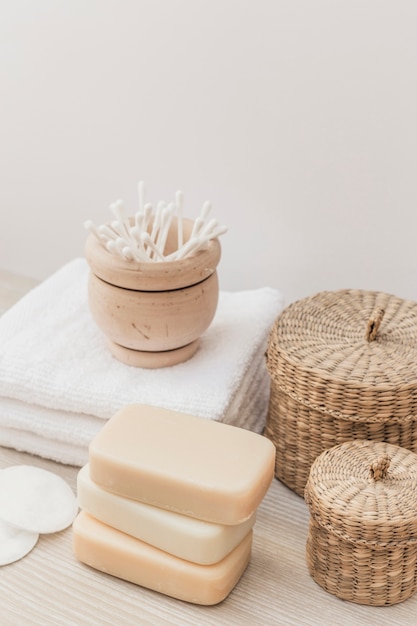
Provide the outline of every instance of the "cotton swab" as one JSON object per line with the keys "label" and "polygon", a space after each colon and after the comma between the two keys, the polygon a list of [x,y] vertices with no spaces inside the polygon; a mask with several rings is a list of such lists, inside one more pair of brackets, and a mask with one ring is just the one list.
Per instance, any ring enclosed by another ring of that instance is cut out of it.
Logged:
{"label": "cotton swab", "polygon": [[160,225],[160,221],[163,209],[165,208],[165,203],[162,201],[158,203],[155,215],[153,222],[151,233],[150,233],[152,241],[155,241]]}
{"label": "cotton swab", "polygon": [[177,225],[178,245],[178,249],[182,248],[183,242],[183,191],[178,190],[175,195],[175,206],[177,214]]}
{"label": "cotton swab", "polygon": [[210,234],[210,239],[213,239],[218,237],[226,233],[228,229],[224,224],[223,226],[219,226],[213,230]]}
{"label": "cotton swab", "polygon": [[149,261],[147,254],[142,242],[141,235],[142,231],[140,227],[135,226],[130,229],[130,235],[134,240],[137,245],[136,245],[134,250],[135,254],[136,260],[140,261],[145,262]]}
{"label": "cotton swab", "polygon": [[200,214],[203,220],[205,221],[207,218],[211,210],[212,206],[210,202],[208,201],[206,201],[203,205],[202,207],[201,214]]}
{"label": "cotton swab", "polygon": [[[105,224],[96,228],[91,220],[87,220],[84,225],[111,254],[115,254],[126,260],[134,260],[142,262],[174,261],[195,253],[207,247],[209,241],[225,233],[228,229],[215,219],[207,220],[212,207],[209,201],[204,202],[199,215],[194,221],[188,241],[184,242],[183,208],[184,200],[183,192],[179,190],[175,193],[175,201],[167,204],[161,200],[158,204],[154,215],[151,203],[145,203],[145,190],[143,181],[139,181],[138,186],[138,199],[139,209],[132,219],[126,214],[122,200],[118,200],[110,205],[110,209],[115,219],[109,224]],[[166,243],[174,215],[177,220],[177,249],[169,255],[164,255]]]}
{"label": "cotton swab", "polygon": [[157,247],[163,256],[166,242],[174,211],[174,206],[175,205],[171,204],[162,211],[161,220],[161,224],[160,229],[156,243]]}
{"label": "cotton swab", "polygon": [[124,205],[123,201],[120,199],[116,201],[112,203],[111,203],[109,207],[115,218],[122,223],[125,223],[127,220],[127,218],[124,211]]}
{"label": "cotton swab", "polygon": [[84,222],[84,228],[90,232],[102,243],[103,239],[91,220],[88,220]]}
{"label": "cotton swab", "polygon": [[98,231],[100,235],[108,239],[109,240],[116,240],[117,236],[117,235],[114,230],[105,225],[102,225],[98,227]]}
{"label": "cotton swab", "polygon": [[190,255],[200,248],[200,246],[206,242],[206,241],[199,237],[195,237],[190,239],[187,243],[183,245],[181,249],[176,251],[174,258],[170,260],[179,260],[184,258],[185,256]]}
{"label": "cotton swab", "polygon": [[135,258],[135,257],[131,250],[128,246],[126,246],[122,248],[122,255],[128,260],[134,260]]}
{"label": "cotton swab", "polygon": [[148,226],[149,226],[152,215],[152,205],[149,203],[145,205],[144,210],[144,214],[143,229],[144,231],[148,230]]}
{"label": "cotton swab", "polygon": [[146,230],[143,227],[145,217],[144,213],[140,213],[138,212],[135,216],[135,224],[134,226],[129,228],[129,233],[138,243],[140,239],[136,236],[137,232],[139,235],[142,230]]}
{"label": "cotton swab", "polygon": [[118,252],[116,246],[116,244],[114,240],[110,240],[106,242],[105,246],[108,251],[113,254],[117,254]]}
{"label": "cotton swab", "polygon": [[[152,229],[150,234],[150,238],[154,243],[156,240],[156,238],[159,231],[161,218],[163,209],[165,208],[165,204],[162,200],[158,204],[153,222]],[[151,256],[151,249],[149,249],[149,256]]]}
{"label": "cotton swab", "polygon": [[192,231],[190,239],[197,235],[198,235],[201,229],[204,225],[207,218],[211,210],[211,203],[207,201],[203,205],[201,212],[194,222]]}
{"label": "cotton swab", "polygon": [[122,237],[118,237],[120,238],[117,238],[115,243],[117,252],[124,258],[126,258],[124,252],[125,247],[126,249],[126,243]]}
{"label": "cotton swab", "polygon": [[115,220],[111,222],[111,227],[119,237],[124,238],[129,237],[129,232],[127,231],[125,226],[120,222],[116,220]]}
{"label": "cotton swab", "polygon": [[204,227],[200,229],[199,233],[200,235],[204,235],[211,232],[212,231],[219,225],[218,220],[214,219],[211,219],[208,223],[204,225]]}
{"label": "cotton swab", "polygon": [[148,246],[161,261],[165,260],[163,255],[159,250],[148,232],[144,232],[146,233],[142,233],[141,238],[143,243]]}

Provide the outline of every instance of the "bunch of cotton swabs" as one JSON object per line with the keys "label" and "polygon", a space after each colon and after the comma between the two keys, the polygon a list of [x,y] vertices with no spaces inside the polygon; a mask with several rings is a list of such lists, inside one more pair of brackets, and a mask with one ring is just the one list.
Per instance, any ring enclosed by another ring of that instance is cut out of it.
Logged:
{"label": "bunch of cotton swabs", "polygon": [[[207,247],[209,241],[225,233],[228,229],[215,219],[208,219],[211,209],[211,203],[207,201],[203,205],[199,216],[195,219],[190,237],[184,243],[183,222],[183,191],[177,191],[175,195],[175,201],[168,204],[162,201],[158,203],[155,214],[151,203],[145,203],[145,194],[144,183],[140,180],[138,187],[139,210],[132,219],[126,214],[123,201],[118,200],[110,205],[110,210],[115,219],[110,223],[95,227],[91,219],[84,223],[85,228],[95,235],[102,245],[110,252],[117,255],[126,260],[131,260],[143,262],[158,262],[179,260],[191,255]],[[171,224],[174,217],[177,221],[177,249],[166,256],[164,251]]]}

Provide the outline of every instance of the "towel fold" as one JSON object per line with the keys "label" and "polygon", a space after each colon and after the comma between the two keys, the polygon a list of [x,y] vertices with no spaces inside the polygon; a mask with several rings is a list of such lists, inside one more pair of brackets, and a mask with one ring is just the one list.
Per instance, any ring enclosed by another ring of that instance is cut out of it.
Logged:
{"label": "towel fold", "polygon": [[110,353],[104,336],[96,326],[90,314],[87,299],[88,266],[84,259],[75,259],[25,296],[0,318],[0,444],[65,463],[80,466],[87,462],[89,443],[107,419],[123,406],[132,403],[149,404],[184,412],[261,432],[265,423],[269,393],[269,380],[264,361],[264,354],[269,330],[283,306],[281,294],[277,290],[268,288],[237,292],[220,292],[218,308],[212,324],[202,337],[198,351],[189,361],[171,367],[152,370],[130,367],[117,361]]}

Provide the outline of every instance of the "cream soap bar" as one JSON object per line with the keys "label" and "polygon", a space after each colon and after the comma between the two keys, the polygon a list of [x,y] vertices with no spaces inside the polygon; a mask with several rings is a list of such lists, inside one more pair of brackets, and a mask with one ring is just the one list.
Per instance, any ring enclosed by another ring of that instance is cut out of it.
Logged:
{"label": "cream soap bar", "polygon": [[73,522],[73,546],[75,556],[82,562],[98,570],[184,601],[205,605],[217,604],[227,596],[241,577],[250,559],[252,539],[252,531],[250,531],[240,544],[220,562],[210,565],[195,564],[178,558],[106,525],[82,511]]}
{"label": "cream soap bar", "polygon": [[89,474],[89,466],[85,465],[78,473],[77,485],[79,506],[93,517],[106,524],[180,558],[203,564],[211,564],[220,561],[239,544],[252,528],[255,522],[255,512],[244,523],[234,526],[228,526],[210,523],[118,496],[104,490],[92,481]]}
{"label": "cream soap bar", "polygon": [[234,525],[241,523],[250,517],[262,500],[274,476],[275,447],[269,439],[248,430],[161,408],[141,405],[130,405],[122,409],[109,420],[91,443],[89,449],[90,475],[93,481],[112,493],[199,519],[219,524]]}

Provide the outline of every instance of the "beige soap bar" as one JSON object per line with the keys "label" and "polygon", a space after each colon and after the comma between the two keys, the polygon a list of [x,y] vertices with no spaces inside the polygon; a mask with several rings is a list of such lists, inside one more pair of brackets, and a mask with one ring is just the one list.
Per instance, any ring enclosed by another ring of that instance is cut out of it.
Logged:
{"label": "beige soap bar", "polygon": [[251,516],[262,500],[274,476],[275,447],[269,439],[247,430],[173,411],[144,405],[131,405],[122,409],[109,420],[90,444],[89,454],[91,479],[104,489],[116,494],[196,518],[220,524],[235,525],[243,522]]}
{"label": "beige soap bar", "polygon": [[79,471],[77,480],[78,502],[80,508],[104,523],[180,558],[203,564],[215,563],[221,560],[239,544],[252,528],[255,522],[256,512],[241,524],[229,526],[210,523],[169,511],[116,495],[104,490],[90,479],[88,464]]}
{"label": "beige soap bar", "polygon": [[252,539],[252,530],[235,549],[220,562],[210,565],[195,564],[178,558],[106,525],[82,511],[73,523],[73,547],[75,556],[84,563],[98,570],[175,598],[197,604],[208,605],[217,604],[227,596],[241,577],[250,559]]}

